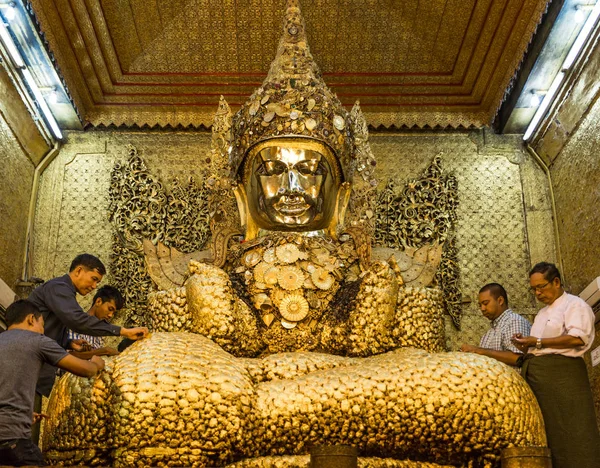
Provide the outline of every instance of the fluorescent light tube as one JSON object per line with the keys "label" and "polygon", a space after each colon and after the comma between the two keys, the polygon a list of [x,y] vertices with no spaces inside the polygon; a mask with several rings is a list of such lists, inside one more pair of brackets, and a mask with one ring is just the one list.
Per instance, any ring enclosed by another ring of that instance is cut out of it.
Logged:
{"label": "fluorescent light tube", "polygon": [[0,20],[0,38],[2,42],[7,50],[16,68],[21,68],[25,67],[25,64],[20,53],[17,48],[4,22]]}
{"label": "fluorescent light tube", "polygon": [[60,140],[63,136],[61,131],[41,92],[38,87],[33,78],[30,71],[25,67],[22,71],[23,75],[37,102],[39,106],[55,137]]}

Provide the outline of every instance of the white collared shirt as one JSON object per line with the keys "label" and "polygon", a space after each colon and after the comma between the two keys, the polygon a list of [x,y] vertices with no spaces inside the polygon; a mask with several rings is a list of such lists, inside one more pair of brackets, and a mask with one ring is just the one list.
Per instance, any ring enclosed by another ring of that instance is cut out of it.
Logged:
{"label": "white collared shirt", "polygon": [[560,297],[555,300],[552,304],[541,309],[536,316],[531,329],[531,336],[542,338],[551,338],[559,336],[568,335],[581,338],[584,344],[575,348],[544,348],[540,350],[530,347],[529,352],[535,355],[558,354],[570,357],[580,357],[591,347],[594,340],[594,315],[590,306],[580,298],[564,292]]}

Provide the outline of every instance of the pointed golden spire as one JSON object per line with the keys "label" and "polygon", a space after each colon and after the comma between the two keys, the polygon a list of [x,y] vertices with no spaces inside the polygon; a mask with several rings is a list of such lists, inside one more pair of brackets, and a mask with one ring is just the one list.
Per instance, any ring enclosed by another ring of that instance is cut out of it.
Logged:
{"label": "pointed golden spire", "polygon": [[286,10],[284,15],[283,28],[283,34],[280,40],[275,58],[272,63],[268,74],[264,84],[269,83],[278,83],[283,86],[287,85],[289,80],[321,80],[321,73],[311,54],[306,37],[305,23],[300,8],[298,0],[287,0]]}
{"label": "pointed golden spire", "polygon": [[224,97],[221,94],[218,109],[215,115],[212,127],[211,152],[210,161],[210,175],[221,179],[229,175],[229,151],[231,136],[232,113],[228,104]]}

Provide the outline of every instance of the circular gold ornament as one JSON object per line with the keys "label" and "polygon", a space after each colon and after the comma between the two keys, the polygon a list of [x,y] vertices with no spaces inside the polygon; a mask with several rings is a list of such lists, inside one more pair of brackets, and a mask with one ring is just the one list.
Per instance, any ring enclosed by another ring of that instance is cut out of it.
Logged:
{"label": "circular gold ornament", "polygon": [[336,115],[335,115],[333,120],[333,124],[336,129],[341,131],[342,130],[345,128],[345,121],[342,116]]}
{"label": "circular gold ornament", "polygon": [[250,105],[249,112],[250,115],[253,116],[256,114],[260,106],[260,102],[257,100]]}
{"label": "circular gold ornament", "polygon": [[275,112],[269,112],[264,115],[263,120],[266,122],[271,122],[275,116]]}
{"label": "circular gold ornament", "polygon": [[275,266],[271,266],[264,274],[264,282],[268,285],[272,286],[276,285],[278,281],[279,271],[279,267]]}
{"label": "circular gold ornament", "polygon": [[264,274],[268,269],[272,267],[273,266],[265,262],[260,262],[254,269],[254,278],[256,282],[264,283],[265,282],[264,278]]}
{"label": "circular gold ornament", "polygon": [[286,266],[279,269],[279,272],[277,277],[279,284],[283,289],[288,290],[292,290],[301,288],[304,282],[305,277],[303,273],[299,268],[292,266]]}
{"label": "circular gold ornament", "polygon": [[278,259],[283,263],[289,264],[293,263],[298,260],[300,252],[297,246],[293,244],[288,244],[279,245],[276,249],[276,254]]}
{"label": "circular gold ornament", "polygon": [[308,303],[304,297],[298,294],[291,294],[283,298],[279,307],[281,315],[286,321],[293,322],[297,322],[303,320],[308,315],[309,309]]}
{"label": "circular gold ornament", "polygon": [[325,290],[330,289],[334,282],[334,278],[323,268],[318,268],[310,275],[314,285],[320,289]]}
{"label": "circular gold ornament", "polygon": [[284,328],[288,329],[292,329],[296,327],[297,323],[291,323],[284,320],[281,320],[281,323]]}
{"label": "circular gold ornament", "polygon": [[317,121],[314,119],[310,118],[305,121],[305,127],[310,131],[314,130],[317,126]]}
{"label": "circular gold ornament", "polygon": [[252,267],[258,264],[261,260],[261,255],[260,251],[256,250],[252,250],[254,251],[247,252],[244,257],[244,262],[247,267]]}
{"label": "circular gold ornament", "polygon": [[275,247],[271,247],[264,252],[263,256],[263,260],[268,263],[274,263],[276,259]]}

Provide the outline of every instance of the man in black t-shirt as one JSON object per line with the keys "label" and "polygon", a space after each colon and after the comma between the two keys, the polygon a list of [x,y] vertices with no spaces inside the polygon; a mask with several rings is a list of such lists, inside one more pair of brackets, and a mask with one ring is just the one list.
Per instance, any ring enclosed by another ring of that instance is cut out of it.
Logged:
{"label": "man in black t-shirt", "polygon": [[32,303],[26,300],[20,300],[9,306],[6,313],[7,330],[0,334],[0,465],[20,466],[45,464],[40,450],[31,440],[31,428],[34,416],[33,409],[35,390],[42,364],[46,363],[66,370],[80,376],[91,377],[104,368],[104,361],[99,357],[95,356],[89,361],[77,358],[69,354],[53,340],[44,335],[44,319],[38,308]]}

